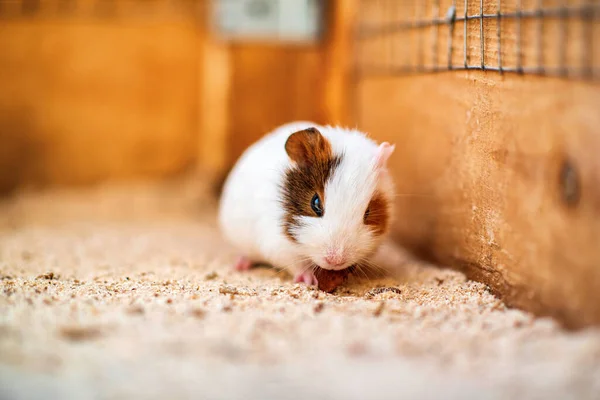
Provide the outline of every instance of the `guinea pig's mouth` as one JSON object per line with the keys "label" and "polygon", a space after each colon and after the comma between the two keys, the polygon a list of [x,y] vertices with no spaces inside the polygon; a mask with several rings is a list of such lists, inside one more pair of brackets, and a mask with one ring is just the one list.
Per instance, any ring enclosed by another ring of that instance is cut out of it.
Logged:
{"label": "guinea pig's mouth", "polygon": [[356,266],[357,265],[353,264],[340,269],[337,269],[323,268],[318,265],[315,265],[314,270],[315,275],[319,275],[319,271],[325,270],[323,271],[331,271],[335,272],[346,271],[346,270],[350,273],[354,272],[356,270]]}
{"label": "guinea pig's mouth", "polygon": [[316,268],[319,269],[327,270],[332,271],[341,271],[346,269],[355,268],[354,264],[350,264],[350,263],[342,265],[337,266],[334,266],[326,264],[323,265],[315,263]]}

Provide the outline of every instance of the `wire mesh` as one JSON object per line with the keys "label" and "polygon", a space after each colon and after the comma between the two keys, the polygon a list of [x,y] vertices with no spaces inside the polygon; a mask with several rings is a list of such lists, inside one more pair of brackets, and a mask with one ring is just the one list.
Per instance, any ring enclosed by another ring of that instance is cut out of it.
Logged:
{"label": "wire mesh", "polygon": [[600,0],[359,0],[359,24],[356,37],[356,64],[359,75],[381,75],[435,72],[453,70],[486,70],[504,73],[534,74],[593,80],[600,80]]}

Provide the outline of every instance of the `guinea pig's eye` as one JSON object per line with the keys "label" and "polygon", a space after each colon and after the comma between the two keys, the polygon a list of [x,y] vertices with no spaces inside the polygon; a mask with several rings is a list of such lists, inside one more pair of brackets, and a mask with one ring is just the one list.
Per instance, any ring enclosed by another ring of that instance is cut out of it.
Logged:
{"label": "guinea pig's eye", "polygon": [[323,211],[321,201],[318,195],[319,194],[315,194],[312,199],[311,202],[311,207],[312,209],[319,218],[323,215]]}
{"label": "guinea pig's eye", "polygon": [[368,207],[365,212],[364,215],[363,219],[366,223],[367,218],[368,219],[370,212],[370,208]]}

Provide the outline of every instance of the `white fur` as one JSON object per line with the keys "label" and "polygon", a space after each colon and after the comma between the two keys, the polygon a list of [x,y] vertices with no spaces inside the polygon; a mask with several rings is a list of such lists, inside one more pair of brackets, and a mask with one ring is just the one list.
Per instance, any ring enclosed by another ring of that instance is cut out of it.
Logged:
{"label": "white fur", "polygon": [[[327,269],[343,269],[370,255],[377,247],[383,238],[376,238],[363,222],[363,215],[374,192],[378,187],[392,203],[394,187],[386,169],[377,168],[379,145],[359,131],[319,125],[304,121],[283,125],[261,139],[246,150],[230,173],[224,186],[219,212],[219,221],[223,233],[244,255],[256,262],[264,262],[280,268],[288,268],[298,273],[315,264]],[[285,143],[290,134],[309,127],[316,127],[331,144],[335,155],[343,154],[342,161],[325,186],[323,217],[301,217],[303,225],[294,232],[299,243],[292,242],[284,233],[282,222],[285,214],[281,204],[281,186],[285,170],[293,166],[285,150]],[[348,262],[335,268],[329,265],[323,260],[328,252],[344,257]]]}

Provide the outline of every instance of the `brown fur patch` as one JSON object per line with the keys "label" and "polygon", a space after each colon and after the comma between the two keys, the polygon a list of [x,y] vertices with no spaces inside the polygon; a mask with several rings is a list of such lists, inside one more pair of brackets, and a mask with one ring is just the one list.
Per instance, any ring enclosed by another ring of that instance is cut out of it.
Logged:
{"label": "brown fur patch", "polygon": [[369,203],[368,210],[368,214],[365,215],[364,222],[366,225],[370,226],[373,231],[376,235],[383,235],[387,230],[389,222],[389,212],[388,208],[389,206],[388,202],[380,192],[376,192]]}
{"label": "brown fur patch", "polygon": [[324,189],[327,181],[341,161],[341,157],[334,155],[330,144],[315,127],[292,134],[288,139],[285,146],[286,151],[291,159],[296,162],[296,166],[289,169],[285,173],[282,188],[282,202],[285,212],[283,224],[284,233],[291,241],[297,241],[292,232],[292,228],[300,226],[298,216],[316,216],[311,207],[311,201],[315,193],[319,195],[324,215],[326,211],[326,200],[324,196]]}

